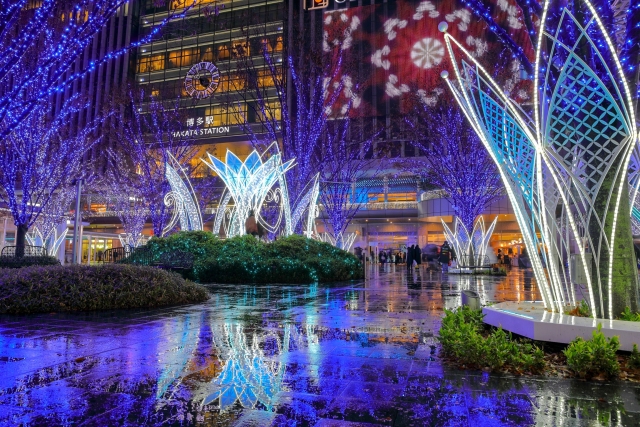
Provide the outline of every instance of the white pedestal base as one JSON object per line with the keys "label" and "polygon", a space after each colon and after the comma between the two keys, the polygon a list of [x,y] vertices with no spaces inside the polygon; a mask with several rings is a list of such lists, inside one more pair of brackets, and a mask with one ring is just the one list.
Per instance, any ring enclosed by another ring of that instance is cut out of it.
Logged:
{"label": "white pedestal base", "polygon": [[534,340],[568,344],[578,336],[588,339],[592,339],[592,333],[596,328],[598,323],[602,324],[602,332],[608,337],[616,335],[620,338],[620,350],[631,351],[634,343],[640,347],[640,322],[586,318],[579,317],[557,313],[552,313],[545,310],[542,302],[503,302],[492,306],[483,308],[484,322],[495,327],[501,326],[504,330],[521,335]]}

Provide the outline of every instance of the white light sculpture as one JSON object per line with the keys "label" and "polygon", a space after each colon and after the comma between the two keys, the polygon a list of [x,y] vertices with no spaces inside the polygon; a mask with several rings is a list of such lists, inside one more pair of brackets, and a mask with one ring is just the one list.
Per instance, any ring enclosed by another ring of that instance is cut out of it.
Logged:
{"label": "white light sculpture", "polygon": [[[583,26],[568,10],[563,9],[556,28],[545,28],[550,1],[544,3],[540,33],[537,45],[532,98],[534,102],[532,117],[516,105],[462,44],[450,35],[445,33],[445,42],[453,64],[457,81],[446,80],[451,91],[498,167],[525,241],[545,306],[561,313],[564,305],[576,303],[576,297],[570,274],[561,263],[569,254],[575,252],[584,271],[595,269],[587,278],[591,307],[603,317],[614,318],[612,305],[614,253],[617,255],[616,228],[631,218],[618,214],[628,178],[629,161],[638,140],[631,93],[626,83],[617,54],[595,9],[585,0],[592,17]],[[566,27],[574,30],[574,45],[566,44],[558,38],[567,34]],[[606,47],[599,46],[588,34],[597,34],[607,43]],[[585,50],[592,53],[588,60],[582,57]],[[613,66],[609,66],[604,57],[612,58]]]}
{"label": "white light sculpture", "polygon": [[356,239],[357,235],[356,233],[340,233],[334,238],[330,233],[324,232],[317,236],[317,240],[327,243],[342,249],[349,252],[351,248]]}
{"label": "white light sculpture", "polygon": [[199,206],[195,192],[190,183],[189,178],[173,155],[167,152],[168,158],[165,165],[165,175],[171,187],[171,191],[165,195],[164,201],[165,205],[174,207],[172,217],[163,231],[163,235],[169,232],[176,224],[179,221],[181,231],[196,231],[203,230],[203,222]]}
{"label": "white light sculpture", "polygon": [[28,245],[44,247],[47,255],[52,256],[57,256],[58,251],[62,243],[65,239],[69,228],[65,227],[59,234],[57,228],[53,227],[45,237],[38,226],[39,225],[34,225],[29,233],[25,235]]}
{"label": "white light sculpture", "polygon": [[129,247],[136,248],[145,245],[149,239],[147,237],[141,234],[135,236],[131,233],[119,233],[118,237],[122,247]]}
{"label": "white light sculpture", "polygon": [[[319,188],[318,175],[314,178],[298,201],[292,215],[285,174],[295,165],[295,159],[284,162],[275,142],[261,155],[254,149],[243,163],[235,154],[227,149],[225,163],[208,153],[209,161],[203,160],[223,181],[226,186],[214,222],[213,233],[217,234],[223,226],[227,237],[232,237],[245,234],[245,223],[250,211],[254,212],[257,222],[270,232],[275,233],[279,231],[286,236],[292,234],[306,211],[308,213],[304,231],[305,235],[310,235],[315,217]],[[264,217],[263,207],[268,204],[275,205],[278,212],[276,219],[270,221]],[[262,158],[269,152],[273,152],[266,160]]]}
{"label": "white light sculpture", "polygon": [[214,336],[214,343],[219,351],[220,357],[225,363],[221,373],[212,383],[209,387],[216,390],[202,400],[202,406],[218,401],[220,410],[224,410],[239,402],[244,408],[254,408],[259,404],[263,405],[268,411],[272,411],[277,399],[277,395],[281,391],[286,367],[285,362],[276,360],[272,357],[266,358],[260,344],[264,344],[268,341],[273,344],[278,355],[282,356],[289,352],[292,327],[285,324],[282,338],[275,332],[260,336],[254,332],[249,340],[243,326],[239,324],[225,324],[223,337]]}
{"label": "white light sculpture", "polygon": [[316,174],[314,178],[307,184],[307,188],[304,189],[300,198],[296,203],[296,207],[292,215],[292,220],[293,224],[297,224],[302,218],[305,212],[307,212],[307,219],[303,229],[303,234],[307,237],[311,239],[315,231],[315,219],[318,215],[318,209],[317,202],[319,194],[319,174]]}
{"label": "white light sculpture", "polygon": [[485,229],[485,221],[481,215],[474,224],[472,232],[470,233],[460,219],[456,216],[454,224],[454,229],[452,232],[443,219],[442,221],[446,238],[451,245],[456,255],[459,266],[463,268],[470,266],[481,266],[487,264],[486,258],[488,251],[488,245],[498,218],[496,217],[489,227]]}

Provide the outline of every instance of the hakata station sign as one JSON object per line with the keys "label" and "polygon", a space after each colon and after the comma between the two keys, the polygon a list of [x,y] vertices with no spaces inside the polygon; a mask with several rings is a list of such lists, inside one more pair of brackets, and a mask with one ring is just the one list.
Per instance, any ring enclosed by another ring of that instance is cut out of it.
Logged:
{"label": "hakata station sign", "polygon": [[[173,137],[190,137],[212,135],[229,134],[231,127],[229,126],[212,126],[214,123],[214,116],[205,116],[207,117],[190,118],[186,120],[187,130],[173,132]],[[203,124],[207,127],[202,127]]]}

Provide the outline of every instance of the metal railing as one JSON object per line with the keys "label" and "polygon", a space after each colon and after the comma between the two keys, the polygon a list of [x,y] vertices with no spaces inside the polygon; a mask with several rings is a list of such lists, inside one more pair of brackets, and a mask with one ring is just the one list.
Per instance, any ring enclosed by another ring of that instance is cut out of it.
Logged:
{"label": "metal railing", "polygon": [[477,256],[471,255],[458,255],[457,258],[458,268],[488,268],[492,265],[489,260],[490,259],[486,255],[479,260]]}
{"label": "metal railing", "polygon": [[[37,246],[25,245],[24,250],[22,256],[29,257],[42,257],[47,255],[45,248],[41,246]],[[7,257],[15,257],[17,253],[17,246],[5,246],[0,253],[0,256]]]}

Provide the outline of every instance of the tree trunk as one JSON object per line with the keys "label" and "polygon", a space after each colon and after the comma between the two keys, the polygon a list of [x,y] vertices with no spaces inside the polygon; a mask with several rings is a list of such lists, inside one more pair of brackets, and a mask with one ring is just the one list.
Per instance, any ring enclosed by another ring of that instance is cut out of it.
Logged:
{"label": "tree trunk", "polygon": [[[596,303],[595,311],[597,318],[609,318],[609,303],[611,302],[613,318],[619,317],[627,306],[634,312],[638,312],[638,273],[634,250],[630,218],[629,189],[626,180],[623,185],[617,185],[613,178],[616,169],[612,167],[600,190],[594,206],[597,217],[601,217],[606,205],[606,199],[610,193],[612,202],[616,200],[618,194],[622,192],[616,224],[613,249],[612,289],[610,302],[608,287],[608,281],[611,255],[603,241],[598,265],[596,265],[595,255],[592,261],[592,280],[594,284],[594,295]],[[612,205],[608,210],[604,219],[604,235],[610,236],[613,228],[614,218],[614,210]],[[599,224],[592,218],[589,231],[592,237],[599,235]],[[602,285],[602,295],[597,287],[598,279],[598,271],[595,267],[599,267],[599,274]]]}
{"label": "tree trunk", "polygon": [[16,226],[17,227],[16,240],[16,246],[15,257],[24,257],[25,253],[26,235],[28,231],[28,226],[25,224],[21,224]]}

